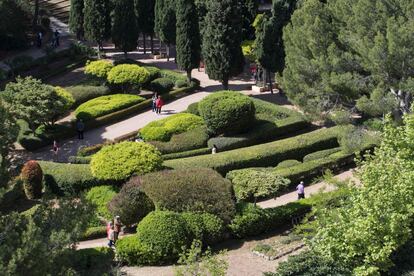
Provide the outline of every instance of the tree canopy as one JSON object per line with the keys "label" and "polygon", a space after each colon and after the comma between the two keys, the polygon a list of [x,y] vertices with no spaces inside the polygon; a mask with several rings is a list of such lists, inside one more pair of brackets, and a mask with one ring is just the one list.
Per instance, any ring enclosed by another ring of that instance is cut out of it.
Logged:
{"label": "tree canopy", "polygon": [[77,38],[80,39],[83,37],[84,31],[84,10],[83,12],[84,6],[84,0],[71,0],[70,9],[69,22],[69,26],[71,31],[76,34]]}
{"label": "tree canopy", "polygon": [[116,47],[122,50],[126,57],[127,52],[135,50],[137,48],[139,33],[137,22],[137,19],[134,8],[134,0],[119,0],[115,1],[115,5],[112,18],[112,39]]}
{"label": "tree canopy", "polygon": [[111,20],[110,16],[111,8],[111,2],[108,0],[85,0],[84,5],[84,29],[86,38],[97,43],[99,48],[101,47],[103,42],[110,37],[111,33]]}

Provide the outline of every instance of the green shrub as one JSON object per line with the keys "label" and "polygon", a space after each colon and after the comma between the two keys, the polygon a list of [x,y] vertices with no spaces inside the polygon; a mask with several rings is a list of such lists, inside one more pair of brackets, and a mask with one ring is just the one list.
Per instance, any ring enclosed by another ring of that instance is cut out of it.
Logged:
{"label": "green shrub", "polygon": [[109,72],[113,67],[113,65],[111,61],[107,60],[98,60],[96,61],[89,61],[86,63],[85,70],[85,74],[90,75],[97,78],[106,79]]}
{"label": "green shrub", "polygon": [[150,82],[156,79],[160,78],[161,74],[160,73],[160,69],[156,67],[150,66],[144,66],[144,67],[149,73],[149,77],[147,82]]}
{"label": "green shrub", "polygon": [[157,209],[164,210],[169,210],[179,212],[206,212],[216,215],[228,223],[234,215],[234,203],[232,199],[231,183],[212,170],[208,169],[187,169],[183,170],[164,171],[145,175],[141,177],[142,183],[142,187],[144,191],[154,203]]}
{"label": "green shrub", "polygon": [[162,78],[166,78],[170,79],[173,83],[175,83],[180,80],[187,80],[185,76],[181,73],[169,70],[163,69],[160,72],[160,74]]}
{"label": "green shrub", "polygon": [[148,213],[154,210],[154,205],[150,199],[146,196],[142,190],[139,177],[133,178],[121,188],[120,192],[115,196],[112,199],[109,203],[108,208],[112,215],[118,215],[121,217],[123,224],[130,226],[136,223],[143,219]]}
{"label": "green shrub", "polygon": [[203,125],[203,120],[198,116],[192,114],[184,113],[179,113],[158,121],[154,121],[148,124],[140,130],[140,133],[146,141],[163,141],[165,142],[170,140],[172,135],[182,133],[196,128]]}
{"label": "green shrub", "polygon": [[104,146],[113,144],[113,142],[104,142],[106,143],[102,143],[89,146],[81,147],[78,149],[77,156],[84,157],[90,156],[93,155],[101,150]]}
{"label": "green shrub", "polygon": [[250,200],[254,199],[255,203],[257,199],[264,198],[275,197],[279,195],[284,191],[285,191],[290,184],[290,181],[275,174],[266,173],[265,171],[244,169],[244,170],[233,171],[227,174],[227,178],[231,180],[232,182],[236,198],[239,200]]}
{"label": "green shrub", "polygon": [[118,190],[112,186],[101,186],[97,187],[94,187],[89,190],[86,194],[86,199],[90,201],[95,207],[96,209],[96,213],[100,216],[106,219],[111,219],[112,217],[111,213],[109,212],[108,207],[109,202],[117,195]]}
{"label": "green shrub", "polygon": [[42,194],[42,186],[43,174],[42,169],[38,163],[37,161],[31,160],[26,163],[23,167],[20,176],[23,182],[23,185],[26,196],[29,199],[36,199],[41,198]]}
{"label": "green shrub", "polygon": [[159,94],[164,94],[170,92],[174,87],[174,82],[167,78],[158,78],[154,80],[153,80],[150,85],[151,90]]}
{"label": "green shrub", "polygon": [[180,80],[182,79],[178,80],[175,82],[175,86],[176,88],[180,88],[187,87],[188,85],[188,81],[186,80]]}
{"label": "green shrub", "polygon": [[191,242],[190,235],[186,222],[181,216],[180,214],[168,211],[154,211],[145,217],[139,224],[137,230],[138,241],[148,249],[148,255],[152,256],[152,259],[149,264],[157,265],[176,261],[182,251],[184,246],[188,246]]}
{"label": "green shrub", "polygon": [[346,125],[351,123],[352,121],[352,115],[350,111],[346,110],[334,110],[333,112],[329,114],[329,120],[330,120],[337,125]]}
{"label": "green shrub", "polygon": [[112,264],[114,257],[114,253],[112,249],[107,247],[101,247],[99,248],[92,248],[76,250],[70,250],[66,258],[62,257],[61,259],[65,259],[69,261],[71,269],[72,268],[78,273],[74,275],[104,275],[112,269]]}
{"label": "green shrub", "polygon": [[138,89],[149,80],[150,74],[146,68],[137,65],[131,64],[122,64],[114,67],[110,70],[107,76],[107,79],[110,84],[114,85],[120,88],[122,92],[127,93],[132,89]]}
{"label": "green shrub", "polygon": [[[328,157],[334,153],[341,151],[341,147],[337,147],[335,148],[329,149],[315,152],[307,155],[303,158],[303,162],[306,162],[315,160]],[[278,166],[277,168],[282,168]],[[296,165],[298,165],[297,163]]]}
{"label": "green shrub", "polygon": [[195,156],[208,154],[211,153],[211,149],[209,148],[200,148],[202,149],[198,149],[181,152],[167,154],[163,155],[163,159],[166,160],[177,159],[182,158]]}
{"label": "green shrub", "polygon": [[138,175],[147,173],[160,169],[162,164],[162,160],[160,152],[152,145],[141,142],[140,143],[134,142],[124,142],[103,147],[101,150],[92,157],[91,166],[92,174],[99,179],[120,181],[125,180],[134,175]]}
{"label": "green shrub", "polygon": [[254,54],[254,40],[244,40],[241,45],[243,54],[245,58],[251,62],[255,62],[256,58]]}
{"label": "green shrub", "polygon": [[73,96],[73,97],[75,101],[74,106],[78,106],[83,103],[95,98],[111,94],[111,92],[108,87],[104,86],[100,86],[80,85],[75,85],[77,86],[72,86],[64,88]]}
{"label": "green shrub", "polygon": [[363,126],[364,126],[370,130],[374,131],[378,131],[382,132],[384,128],[384,121],[380,119],[374,118],[375,119],[370,119],[363,122]]}
{"label": "green shrub", "polygon": [[64,104],[62,107],[62,114],[63,112],[68,110],[74,105],[75,101],[75,100],[71,93],[69,92],[65,89],[61,87],[55,87],[55,90],[58,96],[62,99]]}
{"label": "green shrub", "polygon": [[186,113],[194,114],[195,115],[200,116],[200,114],[198,108],[198,102],[197,102],[190,104],[187,108]]}
{"label": "green shrub", "polygon": [[306,155],[313,152],[329,148],[338,147],[337,137],[342,133],[343,127],[334,127],[327,129],[322,129],[290,138],[273,142],[244,148],[220,153],[213,155],[192,157],[165,161],[164,165],[173,169],[201,167],[214,169],[222,174],[224,174],[231,170],[252,167],[263,166],[272,166],[286,159],[301,159]]}
{"label": "green shrub", "polygon": [[132,236],[128,236],[118,240],[116,243],[116,256],[120,263],[124,264],[133,265],[144,265],[157,263],[159,258],[154,256],[150,252],[149,248],[141,243],[136,235]]}
{"label": "green shrub", "polygon": [[187,212],[181,214],[186,222],[192,237],[195,239],[202,241],[203,245],[212,245],[217,243],[223,240],[225,231],[224,223],[221,219],[214,215],[207,213],[191,213]]}
{"label": "green shrub", "polygon": [[220,92],[217,92],[208,96],[199,102],[198,108],[201,116],[204,120],[209,130],[212,134],[235,133],[244,132],[252,126],[255,120],[255,107],[253,101],[248,97],[237,92],[231,91],[224,91]]}
{"label": "green shrub", "polygon": [[149,143],[153,145],[163,154],[167,154],[172,153],[183,152],[196,149],[203,148],[207,146],[207,142],[209,138],[206,128],[204,127],[199,127],[185,132],[180,134],[176,134],[172,136],[169,142],[152,141]]}
{"label": "green shrub", "polygon": [[363,149],[370,146],[379,144],[381,137],[375,133],[369,132],[362,128],[349,128],[342,136],[340,140],[340,144],[343,150],[348,153],[353,153],[358,152]]}
{"label": "green shrub", "polygon": [[92,227],[89,227],[82,236],[82,240],[90,240],[94,239],[103,238],[107,236],[107,231],[106,226],[96,226]]}
{"label": "green shrub", "polygon": [[274,230],[287,224],[291,223],[292,218],[303,215],[311,210],[311,205],[303,201],[298,201],[274,208],[262,209],[252,204],[242,204],[238,213],[232,221],[229,227],[233,235],[238,238],[243,238],[251,236],[254,236]]}
{"label": "green shrub", "polygon": [[106,115],[111,113],[117,111],[133,106],[144,101],[145,99],[141,97],[136,95],[122,94],[117,94],[113,95],[102,96],[91,100],[80,105],[75,111],[75,115],[78,119],[82,119],[86,121]]}
{"label": "green shrub", "polygon": [[70,164],[49,162],[43,161],[39,162],[44,174],[44,183],[45,187],[55,194],[60,196],[65,195],[69,195],[71,196],[76,195],[80,192],[95,186],[104,185],[107,183],[104,181],[98,181],[91,173],[89,165],[79,164]]}
{"label": "green shrub", "polygon": [[72,164],[90,164],[92,157],[90,156],[85,157],[79,156],[71,156],[68,158],[68,162]]}
{"label": "green shrub", "polygon": [[[297,160],[285,160],[281,162],[277,165],[276,169],[277,168],[287,168],[297,165],[301,164],[301,162]],[[309,156],[308,154],[307,156]]]}

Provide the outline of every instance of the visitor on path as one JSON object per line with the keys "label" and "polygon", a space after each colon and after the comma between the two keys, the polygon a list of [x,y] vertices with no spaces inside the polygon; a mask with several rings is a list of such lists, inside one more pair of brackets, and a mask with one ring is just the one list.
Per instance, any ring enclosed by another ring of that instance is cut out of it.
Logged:
{"label": "visitor on path", "polygon": [[115,235],[114,226],[112,222],[109,222],[107,228],[107,235],[108,241],[108,245],[111,249],[114,245],[115,247]]}
{"label": "visitor on path", "polygon": [[55,139],[53,142],[53,147],[52,147],[54,155],[54,159],[57,163],[58,159],[58,153],[60,149],[59,148],[58,142]]}
{"label": "visitor on path", "polygon": [[37,34],[36,39],[36,43],[38,48],[41,48],[42,46],[43,35],[42,32],[39,31]]}
{"label": "visitor on path", "polygon": [[298,195],[298,200],[303,199],[305,198],[304,183],[302,180],[296,188]]}
{"label": "visitor on path", "polygon": [[161,96],[158,96],[157,100],[156,101],[156,113],[159,114],[161,113],[162,108],[164,104],[163,100],[162,100]]}
{"label": "visitor on path", "polygon": [[54,45],[55,47],[59,47],[60,45],[60,34],[58,30],[56,29],[54,33]]}
{"label": "visitor on path", "polygon": [[218,149],[216,145],[214,144],[212,148],[212,154],[216,154],[217,153],[217,149]]}
{"label": "visitor on path", "polygon": [[121,231],[122,225],[120,220],[120,216],[116,216],[114,219],[114,241],[115,243],[118,239],[119,235]]}
{"label": "visitor on path", "polygon": [[83,140],[84,138],[84,131],[85,127],[84,123],[82,119],[79,119],[76,124],[76,128],[78,133],[78,138],[79,140]]}
{"label": "visitor on path", "polygon": [[157,93],[154,93],[152,97],[152,111],[155,112],[157,111],[156,106],[156,102],[158,97]]}

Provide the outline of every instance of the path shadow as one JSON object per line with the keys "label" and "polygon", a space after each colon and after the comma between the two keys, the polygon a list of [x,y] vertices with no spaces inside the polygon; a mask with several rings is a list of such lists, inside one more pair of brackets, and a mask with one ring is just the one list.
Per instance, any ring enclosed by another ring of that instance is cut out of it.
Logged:
{"label": "path shadow", "polygon": [[174,114],[178,113],[174,110],[162,110],[162,113],[159,115],[168,115]]}
{"label": "path shadow", "polygon": [[268,93],[258,94],[251,96],[254,98],[269,102],[279,105],[293,105],[288,99],[284,93],[281,93],[276,90],[275,90],[274,94]]}
{"label": "path shadow", "polygon": [[[229,84],[229,90],[241,91],[244,90],[251,90],[251,84]],[[216,84],[218,85],[213,85],[202,87],[203,91],[210,92],[218,91],[223,90],[223,86],[220,84]]]}

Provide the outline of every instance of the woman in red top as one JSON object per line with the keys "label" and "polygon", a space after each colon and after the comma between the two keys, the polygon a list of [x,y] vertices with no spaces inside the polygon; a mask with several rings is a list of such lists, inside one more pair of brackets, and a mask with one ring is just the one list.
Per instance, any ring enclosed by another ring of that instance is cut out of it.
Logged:
{"label": "woman in red top", "polygon": [[164,103],[161,97],[162,96],[158,96],[157,100],[156,101],[156,113],[159,114],[161,113],[162,105],[163,107]]}

